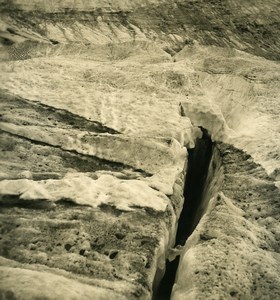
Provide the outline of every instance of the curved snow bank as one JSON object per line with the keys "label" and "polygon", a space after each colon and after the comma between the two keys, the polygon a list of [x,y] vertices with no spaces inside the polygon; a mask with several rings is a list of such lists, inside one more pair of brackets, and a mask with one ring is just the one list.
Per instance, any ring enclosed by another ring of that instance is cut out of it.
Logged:
{"label": "curved snow bank", "polygon": [[246,151],[270,173],[280,166],[279,154],[279,120],[280,106],[277,98],[280,92],[279,78],[280,78],[279,64],[274,62],[233,49],[227,49],[211,46],[202,46],[196,44],[186,47],[176,55],[177,64],[184,64],[189,71],[191,79],[185,89],[188,98],[182,103],[184,113],[195,125],[205,127],[211,134],[213,139],[231,143],[237,147]]}
{"label": "curved snow bank", "polygon": [[206,129],[209,133],[211,137],[212,141],[225,141],[223,142],[229,141],[230,138],[236,134],[232,129],[230,129],[218,105],[210,101],[208,101],[204,98],[200,99],[200,97],[196,97],[195,100],[182,103],[182,107],[185,115],[189,118],[194,126],[198,127],[202,127]]}

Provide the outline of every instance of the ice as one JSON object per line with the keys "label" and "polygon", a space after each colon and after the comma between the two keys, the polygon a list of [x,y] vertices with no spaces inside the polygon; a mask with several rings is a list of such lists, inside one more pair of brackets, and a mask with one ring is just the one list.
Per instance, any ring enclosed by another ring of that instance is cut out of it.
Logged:
{"label": "ice", "polygon": [[95,180],[87,176],[86,174],[70,173],[60,180],[54,180],[34,181],[25,179],[13,180],[4,180],[0,182],[0,194],[13,195],[18,195],[21,199],[26,201],[42,199],[55,202],[61,200],[67,199],[81,205],[88,205],[96,208],[102,204],[113,206],[120,210],[131,211],[135,207],[150,208],[157,211],[165,211],[169,199],[164,194],[149,187],[147,183],[140,180],[121,180],[111,175],[101,175]]}
{"label": "ice", "polygon": [[0,277],[1,281],[0,285],[2,292],[13,290],[13,296],[21,298],[37,298],[60,299],[64,300],[73,299],[92,299],[92,295],[94,294],[94,298],[98,300],[105,300],[111,298],[118,300],[124,300],[126,297],[102,287],[92,286],[89,284],[83,283],[76,279],[69,278],[51,273],[33,270],[29,270],[17,267],[11,268],[12,267],[0,266]]}

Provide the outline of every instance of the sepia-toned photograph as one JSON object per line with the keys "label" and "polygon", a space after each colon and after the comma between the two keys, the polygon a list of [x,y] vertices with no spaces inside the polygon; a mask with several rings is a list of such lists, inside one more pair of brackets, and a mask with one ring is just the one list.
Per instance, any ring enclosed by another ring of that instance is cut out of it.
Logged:
{"label": "sepia-toned photograph", "polygon": [[280,0],[0,0],[0,300],[280,300]]}

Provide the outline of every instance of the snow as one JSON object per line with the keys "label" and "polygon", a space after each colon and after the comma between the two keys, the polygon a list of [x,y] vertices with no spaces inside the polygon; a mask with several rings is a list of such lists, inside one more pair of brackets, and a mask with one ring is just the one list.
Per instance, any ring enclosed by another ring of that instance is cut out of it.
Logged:
{"label": "snow", "polygon": [[144,6],[148,4],[153,5],[159,4],[161,2],[158,0],[136,0],[132,2],[127,0],[117,0],[113,1],[103,0],[69,0],[61,2],[53,1],[46,2],[43,0],[34,0],[31,2],[27,0],[14,0],[13,4],[24,10],[39,10],[49,12],[53,12],[64,11],[65,8],[73,9],[77,11],[81,10],[82,11],[92,11],[90,10],[101,8],[106,11],[117,10],[122,10],[126,11],[131,9],[134,7]]}
{"label": "snow", "polygon": [[168,198],[164,194],[149,187],[147,183],[139,180],[121,180],[111,175],[101,175],[96,179],[92,179],[84,173],[70,173],[60,180],[54,180],[34,181],[26,179],[12,180],[4,180],[0,182],[0,194],[13,195],[18,195],[23,200],[36,200],[41,199],[55,202],[61,200],[67,199],[81,205],[88,205],[93,207],[97,207],[104,204],[113,206],[120,210],[131,211],[135,207],[150,208],[157,211],[165,211],[168,204]]}
{"label": "snow", "polygon": [[[271,285],[275,286],[275,296],[279,291],[279,285],[278,258],[275,251],[277,247],[277,238],[279,231],[279,226],[277,210],[279,195],[271,179],[267,177],[264,170],[245,155],[231,146],[222,145],[225,149],[215,148],[206,183],[202,201],[202,206],[204,213],[197,226],[188,239],[180,255],[180,261],[171,298],[171,300],[221,298],[226,299],[236,294],[239,298],[255,298],[259,295],[269,295],[271,291]],[[264,191],[272,191],[268,196]],[[252,293],[252,286],[256,287]]]}
{"label": "snow", "polygon": [[[151,187],[169,195],[173,193],[173,185],[178,175],[183,169],[186,158],[186,147],[193,148],[195,139],[201,135],[199,126],[206,128],[210,134],[213,141],[229,142],[246,151],[270,173],[280,167],[279,157],[279,104],[275,99],[279,91],[278,77],[279,71],[277,63],[232,49],[224,49],[212,46],[187,46],[175,56],[175,62],[167,61],[162,56],[162,61],[155,64],[148,61],[149,57],[158,54],[158,49],[149,43],[140,51],[138,43],[122,45],[107,46],[90,50],[98,56],[91,55],[91,59],[84,60],[74,56],[69,57],[60,55],[15,62],[13,66],[2,64],[1,81],[9,93],[59,109],[65,110],[88,120],[97,121],[120,132],[118,135],[88,133],[79,129],[70,131],[60,128],[45,128],[43,132],[40,127],[27,125],[23,127],[15,124],[1,123],[1,128],[9,132],[83,154],[95,156],[111,161],[124,163],[137,169],[143,170],[153,175],[143,180]],[[127,58],[116,59],[126,49]],[[103,61],[98,61],[99,55],[103,55]],[[147,61],[143,63],[143,56]]]}
{"label": "snow", "polygon": [[17,267],[11,268],[12,267],[0,266],[0,285],[2,293],[12,291],[14,297],[26,299],[30,298],[65,299],[92,299],[93,293],[96,300],[104,300],[109,299],[124,300],[126,297],[108,289],[80,282],[76,279],[67,278],[63,276],[47,272],[33,270],[29,270]]}
{"label": "snow", "polygon": [[[137,208],[146,208],[165,213],[171,206],[169,196],[173,195],[174,184],[184,169],[187,161],[186,147],[194,148],[196,138],[202,137],[199,127],[206,128],[213,141],[231,143],[247,152],[271,174],[275,175],[279,187],[277,172],[280,168],[279,151],[280,130],[279,125],[279,63],[271,61],[232,49],[226,49],[213,46],[189,45],[172,58],[157,45],[146,40],[148,36],[158,38],[158,33],[152,31],[146,32],[132,24],[123,25],[107,21],[99,16],[93,26],[77,21],[67,25],[63,22],[37,24],[45,34],[44,38],[32,31],[14,27],[17,34],[3,33],[3,37],[19,42],[25,39],[42,42],[29,51],[38,58],[1,64],[0,78],[3,88],[2,92],[22,97],[28,101],[69,112],[88,121],[96,121],[119,132],[119,134],[87,132],[84,128],[69,129],[64,127],[33,124],[23,112],[21,117],[27,120],[26,125],[8,120],[0,123],[0,128],[7,133],[63,150],[102,159],[127,166],[130,171],[99,171],[92,173],[68,173],[63,178],[34,181],[32,173],[26,170],[19,174],[23,179],[7,180],[9,174],[1,172],[0,195],[17,195],[24,201],[44,200],[54,202],[67,199],[79,205],[86,205],[96,208],[102,205],[108,205],[123,211],[132,211]],[[228,266],[231,271],[223,275],[227,282],[235,282],[247,299],[249,294],[245,286],[250,284],[246,265],[239,262],[254,263],[267,255],[263,261],[271,263],[272,274],[275,261],[273,254],[259,251],[260,236],[269,236],[268,232],[245,219],[243,210],[234,205],[232,200],[222,193],[216,194],[222,179],[221,172],[216,175],[209,189],[212,198],[205,214],[196,230],[188,240],[185,249],[171,249],[175,234],[176,217],[174,212],[154,254],[156,263],[152,267],[164,271],[166,258],[172,259],[179,253],[181,260],[172,299],[201,299],[199,273],[203,270],[203,263],[210,268]],[[90,299],[93,293],[97,299],[122,298],[98,287],[93,288],[77,281],[50,274],[17,268],[1,267],[5,285],[17,295],[30,292],[25,281],[35,281],[32,293],[39,291],[41,296],[63,299],[79,298]],[[40,10],[50,12],[62,11],[66,8],[84,12],[102,7],[104,15],[150,4],[156,5],[163,2],[156,0],[137,1],[119,0],[111,2],[106,0],[73,0],[58,2],[15,0],[14,4],[26,10]],[[219,246],[204,248],[199,235],[209,231]],[[241,49],[246,49],[246,44],[234,36],[228,38]],[[175,34],[169,34],[170,41],[183,43],[183,38]],[[276,219],[268,218],[261,221],[264,226],[276,223]],[[10,25],[6,16],[0,26],[5,32]],[[60,43],[55,46],[45,44],[50,38]],[[44,287],[54,287],[56,295]],[[224,298],[230,295],[231,287],[229,283],[226,287],[229,293]],[[210,275],[215,277],[215,271],[209,270]],[[218,285],[212,287],[214,296]],[[230,250],[230,261],[225,253]],[[220,278],[214,280],[220,285]],[[244,235],[249,242],[244,243]]]}
{"label": "snow", "polygon": [[142,65],[124,66],[114,63],[107,64],[90,61],[85,61],[78,59],[52,58],[50,59],[36,59],[22,63],[18,62],[14,65],[14,72],[1,72],[2,83],[11,93],[58,108],[66,110],[90,120],[98,121],[125,134],[135,134],[143,136],[150,136],[155,134],[166,137],[173,137],[180,141],[182,132],[191,132],[191,125],[188,119],[180,117],[178,110],[179,103],[183,101],[183,96],[170,93],[167,90],[163,92],[157,84],[158,79],[154,77],[154,71],[158,72],[158,67],[151,64],[151,68],[156,70],[151,72],[149,66]]}
{"label": "snow", "polygon": [[280,103],[278,99],[280,91],[279,77],[280,71],[278,63],[240,51],[233,49],[228,49],[212,46],[201,46],[196,44],[192,46],[187,46],[174,57],[182,73],[182,64],[188,71],[190,80],[186,89],[187,96],[182,105],[186,115],[194,125],[206,128],[211,134],[212,139],[230,143],[247,152],[270,173],[280,167],[279,152],[279,144],[280,136],[279,123]]}
{"label": "snow", "polygon": [[200,99],[199,97],[196,97],[195,100],[190,100],[187,102],[182,103],[182,107],[186,116],[188,116],[191,120],[193,125],[207,129],[213,141],[224,141],[224,142],[228,141],[230,137],[235,135],[235,132],[229,128],[225,119],[219,107],[215,103],[211,103],[208,99],[208,101],[204,98]]}
{"label": "snow", "polygon": [[[189,238],[181,255],[178,271],[172,293],[172,300],[197,299],[211,294],[212,297],[227,297],[233,287],[236,290],[244,297],[250,297],[251,278],[248,272],[250,265],[254,265],[255,260],[266,262],[272,266],[276,263],[275,258],[270,252],[265,253],[257,248],[260,244],[260,237],[264,236],[268,233],[267,230],[246,220],[242,217],[243,213],[240,209],[233,205],[232,200],[219,193],[212,198],[209,203],[208,209],[193,233]],[[213,244],[208,240],[208,244],[204,245],[205,241],[201,241],[200,236],[206,233],[213,239]],[[213,286],[206,284],[206,276]],[[273,274],[274,278],[278,278],[277,274]],[[225,285],[221,290],[220,284]],[[272,273],[276,270],[273,266]],[[221,277],[216,275],[220,272]],[[230,282],[235,282],[232,286]]]}
{"label": "snow", "polygon": [[[162,61],[155,64],[147,60],[158,52],[158,48],[148,43],[141,51],[137,42],[134,46],[127,44],[126,50],[128,57],[117,60],[98,61],[100,54],[105,59],[107,54],[117,56],[123,53],[124,45],[92,49],[98,55],[86,60],[73,56],[69,57],[60,55],[15,62],[13,66],[2,63],[1,81],[9,93],[59,109],[63,109],[88,120],[97,121],[120,132],[118,135],[88,133],[79,129],[70,131],[60,128],[45,128],[43,132],[40,127],[27,125],[23,127],[15,124],[1,123],[1,128],[9,132],[83,154],[96,156],[100,158],[116,162],[120,162],[145,171],[153,175],[143,180],[151,187],[169,195],[173,193],[173,185],[178,175],[183,169],[186,158],[186,146],[190,148],[194,147],[195,139],[201,135],[199,126],[206,128],[210,134],[213,141],[229,142],[246,151],[270,173],[280,167],[277,153],[279,149],[279,104],[275,99],[279,91],[278,77],[279,71],[278,65],[274,62],[232,49],[227,50],[217,47],[195,46],[187,46],[175,56],[175,62],[167,61],[162,56]],[[143,64],[143,56],[146,60]]]}

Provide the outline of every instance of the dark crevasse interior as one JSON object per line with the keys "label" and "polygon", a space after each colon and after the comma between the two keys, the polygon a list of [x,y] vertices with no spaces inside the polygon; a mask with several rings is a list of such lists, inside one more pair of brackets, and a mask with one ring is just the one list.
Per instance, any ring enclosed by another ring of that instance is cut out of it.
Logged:
{"label": "dark crevasse interior", "polygon": [[178,224],[176,239],[176,245],[184,245],[187,239],[191,234],[197,225],[202,216],[201,207],[203,199],[203,194],[208,173],[210,162],[212,157],[213,149],[213,143],[211,139],[206,130],[202,128],[203,135],[201,139],[198,139],[196,143],[195,148],[188,150],[188,168],[185,181],[184,194],[184,205],[179,219]]}
{"label": "dark crevasse interior", "polygon": [[[185,180],[184,195],[184,199],[185,199],[183,207],[178,223],[176,238],[176,245],[184,245],[186,241],[196,227],[203,214],[201,207],[203,204],[203,194],[205,187],[209,167],[213,151],[213,143],[206,129],[201,128],[203,134],[202,138],[197,140],[195,148],[188,150],[188,168]],[[166,261],[166,271],[154,296],[154,300],[169,300],[174,282],[179,262],[179,255],[172,262]]]}

